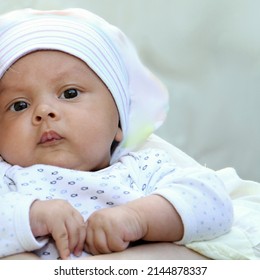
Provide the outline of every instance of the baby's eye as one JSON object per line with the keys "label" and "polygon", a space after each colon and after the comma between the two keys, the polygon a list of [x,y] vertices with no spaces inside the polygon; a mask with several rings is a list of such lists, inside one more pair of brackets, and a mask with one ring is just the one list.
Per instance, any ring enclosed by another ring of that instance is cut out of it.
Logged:
{"label": "baby's eye", "polygon": [[22,111],[28,108],[29,106],[29,104],[27,102],[23,101],[18,101],[14,103],[10,106],[10,110],[16,112]]}
{"label": "baby's eye", "polygon": [[71,99],[76,98],[80,94],[78,90],[74,89],[67,89],[69,90],[65,90],[61,95],[60,98],[63,99]]}

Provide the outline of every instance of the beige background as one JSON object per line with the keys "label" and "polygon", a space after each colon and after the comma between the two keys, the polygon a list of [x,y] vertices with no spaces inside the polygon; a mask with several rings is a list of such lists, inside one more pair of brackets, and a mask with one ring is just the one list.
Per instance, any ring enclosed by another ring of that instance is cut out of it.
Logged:
{"label": "beige background", "polygon": [[0,2],[0,14],[15,9],[29,7],[39,9],[57,9],[71,7],[81,7],[91,10],[122,29],[134,42],[143,61],[166,85],[170,92],[171,109],[165,125],[159,130],[158,134],[193,157],[202,164],[214,169],[218,169],[229,166],[235,167],[239,175],[245,179],[260,181],[260,112],[259,108],[260,102],[260,1],[254,0],[220,0],[216,1],[202,0],[76,0],[56,0],[30,1],[10,0]]}

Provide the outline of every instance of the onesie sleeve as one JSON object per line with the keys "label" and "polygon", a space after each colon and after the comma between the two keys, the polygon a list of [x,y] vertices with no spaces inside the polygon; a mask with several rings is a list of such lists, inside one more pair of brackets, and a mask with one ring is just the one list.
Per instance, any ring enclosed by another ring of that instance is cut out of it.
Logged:
{"label": "onesie sleeve", "polygon": [[177,244],[186,244],[194,241],[209,240],[226,233],[230,230],[233,222],[233,209],[231,200],[223,182],[214,171],[203,166],[182,168],[178,167],[172,159],[163,151],[150,149],[138,155],[138,160],[139,164],[137,173],[139,173],[137,180],[139,180],[138,184],[144,193],[144,195],[156,194],[162,196],[170,202],[179,214],[182,220],[184,227],[184,234],[182,239]]}
{"label": "onesie sleeve", "polygon": [[45,244],[47,240],[45,239],[37,241],[33,235],[31,231],[29,220],[29,211],[31,204],[35,200],[31,197],[15,192],[10,192],[0,196],[0,257],[2,257],[22,252],[31,251],[41,248]]}
{"label": "onesie sleeve", "polygon": [[0,257],[2,257],[22,252],[31,251],[42,247],[46,243],[47,239],[39,240],[35,239],[31,231],[29,219],[29,213],[30,207],[33,202],[35,198],[31,196],[22,194],[15,191],[15,187],[12,183],[12,181],[7,179],[4,175],[3,171],[6,167],[4,163],[0,161],[0,174],[2,175],[0,178]]}

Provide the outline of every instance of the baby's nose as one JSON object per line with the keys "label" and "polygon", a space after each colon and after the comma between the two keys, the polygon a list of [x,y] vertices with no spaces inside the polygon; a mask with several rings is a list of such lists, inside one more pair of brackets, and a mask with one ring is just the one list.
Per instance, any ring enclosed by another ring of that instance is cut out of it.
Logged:
{"label": "baby's nose", "polygon": [[52,106],[45,104],[39,104],[35,110],[33,118],[33,122],[34,124],[38,124],[42,122],[43,121],[51,120],[55,120],[58,119],[58,113]]}

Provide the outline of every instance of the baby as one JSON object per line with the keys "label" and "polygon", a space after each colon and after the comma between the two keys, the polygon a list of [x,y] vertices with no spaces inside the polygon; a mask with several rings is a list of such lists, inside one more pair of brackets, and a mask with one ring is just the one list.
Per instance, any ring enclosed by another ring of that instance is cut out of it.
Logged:
{"label": "baby", "polygon": [[97,16],[85,10],[75,9],[60,11],[38,11],[27,9],[0,16],[0,154],[2,158],[0,165],[0,205],[1,211],[0,242],[0,257],[26,251],[35,251],[43,258],[68,258],[71,253],[79,257],[83,251],[93,254],[107,253],[125,250],[130,243],[139,240],[177,242],[182,245],[192,241],[211,239],[229,231],[233,220],[232,204],[223,184],[214,171],[201,166],[180,166],[164,151],[156,149],[146,149],[134,152],[164,120],[167,107],[167,94],[164,88],[141,63],[134,49],[124,34],[116,28]]}

